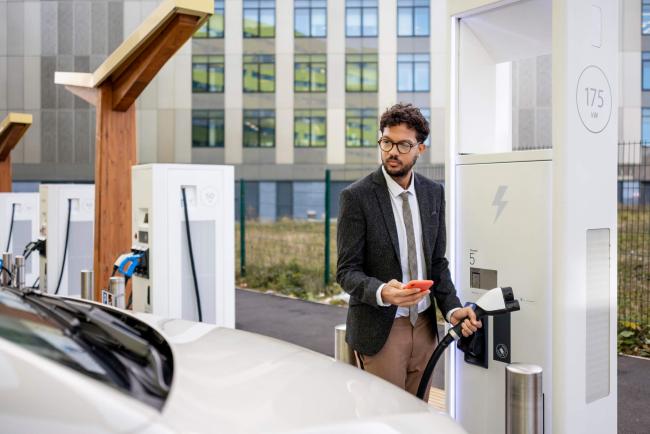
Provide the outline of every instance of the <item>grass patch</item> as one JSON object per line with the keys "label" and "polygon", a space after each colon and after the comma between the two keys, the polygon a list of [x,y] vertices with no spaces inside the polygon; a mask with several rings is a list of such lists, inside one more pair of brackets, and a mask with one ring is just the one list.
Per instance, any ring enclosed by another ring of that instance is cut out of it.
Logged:
{"label": "grass patch", "polygon": [[[246,275],[242,277],[238,266],[236,275],[239,286],[263,290],[268,290],[309,300],[325,300],[343,291],[335,282],[336,258],[336,223],[330,223],[331,236],[329,285],[324,285],[325,261],[325,229],[323,221],[304,221],[283,219],[277,222],[269,223],[254,221],[246,221]],[[236,256],[238,265],[240,260],[240,242],[237,238],[236,246]],[[239,239],[239,224],[236,224],[236,234]]]}
{"label": "grass patch", "polygon": [[[630,339],[629,332],[633,332],[638,338],[638,343],[643,343],[648,330],[650,330],[650,207],[630,207],[620,206],[618,217],[618,305],[619,331],[625,332],[626,339]],[[630,345],[624,345],[623,348],[631,349]],[[631,327],[632,324],[637,324],[638,328]]]}

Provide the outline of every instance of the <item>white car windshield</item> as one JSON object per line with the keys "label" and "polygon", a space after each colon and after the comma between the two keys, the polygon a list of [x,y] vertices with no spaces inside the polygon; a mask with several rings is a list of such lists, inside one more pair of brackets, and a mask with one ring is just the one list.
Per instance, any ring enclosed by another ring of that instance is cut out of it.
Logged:
{"label": "white car windshield", "polygon": [[105,311],[100,307],[82,302],[37,294],[27,294],[0,288],[0,337],[36,354],[106,384],[157,408],[161,408],[169,392],[172,373],[172,360],[171,351],[165,340],[154,330],[130,316],[117,312]]}

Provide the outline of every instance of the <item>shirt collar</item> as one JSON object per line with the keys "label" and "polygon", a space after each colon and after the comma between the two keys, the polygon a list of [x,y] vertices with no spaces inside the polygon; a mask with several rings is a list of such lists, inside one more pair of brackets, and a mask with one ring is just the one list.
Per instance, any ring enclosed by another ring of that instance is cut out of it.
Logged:
{"label": "shirt collar", "polygon": [[409,187],[405,190],[388,174],[382,163],[381,168],[382,172],[386,181],[387,186],[390,193],[396,199],[402,192],[407,191],[415,197],[414,180],[414,173],[413,171]]}

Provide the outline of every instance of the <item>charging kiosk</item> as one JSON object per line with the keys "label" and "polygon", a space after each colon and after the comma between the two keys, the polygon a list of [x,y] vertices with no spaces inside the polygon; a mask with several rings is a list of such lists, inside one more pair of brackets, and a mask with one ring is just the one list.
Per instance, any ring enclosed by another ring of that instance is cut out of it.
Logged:
{"label": "charging kiosk", "polygon": [[[26,246],[38,237],[39,225],[39,193],[0,193],[0,250],[12,253],[14,258],[18,255],[23,255]],[[25,280],[27,285],[33,285],[39,276],[38,255],[30,255],[25,264]]]}
{"label": "charging kiosk", "polygon": [[93,264],[95,185],[69,184],[42,184],[39,189],[40,197],[40,236],[45,238],[45,256],[41,255],[40,260],[40,282],[39,287],[49,293],[70,296],[81,296],[81,281],[80,274],[82,270],[92,270]]}
{"label": "charging kiosk", "polygon": [[475,301],[488,289],[503,285],[512,286],[521,305],[520,313],[484,320],[484,333],[469,354],[456,351],[448,359],[448,409],[467,431],[475,434],[505,432],[505,366],[518,361],[543,367],[544,433],[608,433],[617,431],[616,339],[617,175],[618,2],[609,0],[506,0],[449,0],[450,90],[446,185],[449,256],[461,301]]}
{"label": "charging kiosk", "polygon": [[167,317],[198,321],[200,308],[202,321],[232,328],[235,326],[234,237],[234,168],[230,166],[167,164],[151,164],[132,167],[133,253],[143,255],[133,277],[133,310]]}

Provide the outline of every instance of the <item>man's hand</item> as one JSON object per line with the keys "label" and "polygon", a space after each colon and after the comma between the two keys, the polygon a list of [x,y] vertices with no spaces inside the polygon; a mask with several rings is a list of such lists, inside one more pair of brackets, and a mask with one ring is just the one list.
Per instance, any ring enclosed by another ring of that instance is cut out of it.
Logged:
{"label": "man's hand", "polygon": [[471,307],[466,307],[458,310],[454,311],[450,318],[451,324],[455,326],[461,321],[463,321],[462,328],[462,332],[463,336],[468,337],[478,330],[477,329],[482,327],[481,321],[477,320],[476,315],[474,311]]}
{"label": "man's hand", "polygon": [[384,285],[381,291],[381,296],[384,303],[394,305],[401,307],[406,307],[417,304],[424,297],[430,295],[430,290],[422,291],[418,288],[404,289],[405,285],[394,279]]}

